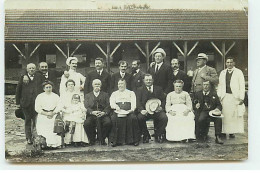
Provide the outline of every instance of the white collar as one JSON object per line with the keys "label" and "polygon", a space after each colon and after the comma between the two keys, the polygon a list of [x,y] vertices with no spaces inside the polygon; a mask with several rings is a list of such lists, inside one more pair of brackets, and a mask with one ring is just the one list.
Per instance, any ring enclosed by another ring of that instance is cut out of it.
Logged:
{"label": "white collar", "polygon": [[163,63],[163,60],[161,63],[157,63],[156,62],[155,67],[158,66],[159,66],[159,69]]}
{"label": "white collar", "polygon": [[233,72],[235,68],[234,66],[232,69],[229,69],[227,67],[227,72],[230,70],[232,71],[230,72]]}
{"label": "white collar", "polygon": [[98,72],[99,71],[99,74],[102,74],[103,70],[103,69],[99,70],[96,71]]}
{"label": "white collar", "polygon": [[124,71],[124,73],[120,71],[120,75],[122,76],[123,74],[125,76],[126,73]]}
{"label": "white collar", "polygon": [[137,69],[136,72],[136,74],[139,73],[140,69]]}
{"label": "white collar", "polygon": [[100,92],[101,91],[97,92],[93,91],[94,94],[97,98],[99,96]]}
{"label": "white collar", "polygon": [[[153,91],[153,86],[154,85],[150,86],[151,87],[151,91]],[[148,91],[149,91],[149,87],[148,87],[146,86]]]}
{"label": "white collar", "polygon": [[207,92],[203,91],[203,95],[209,95],[209,91]]}
{"label": "white collar", "polygon": [[76,72],[76,70],[70,69],[69,68],[69,72]]}

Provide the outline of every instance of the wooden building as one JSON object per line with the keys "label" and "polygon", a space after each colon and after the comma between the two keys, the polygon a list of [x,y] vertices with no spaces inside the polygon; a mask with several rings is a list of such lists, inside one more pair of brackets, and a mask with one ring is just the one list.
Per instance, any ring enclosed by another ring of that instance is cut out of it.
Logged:
{"label": "wooden building", "polygon": [[134,59],[140,59],[144,70],[147,68],[152,60],[152,52],[159,47],[163,48],[167,52],[166,62],[173,58],[179,58],[181,62],[181,68],[186,71],[195,68],[195,59],[198,53],[203,52],[209,55],[209,65],[215,67],[219,73],[224,67],[224,61],[227,56],[236,56],[236,66],[240,68],[247,76],[248,52],[248,18],[244,11],[224,11],[178,10],[110,10],[106,11],[88,10],[5,10],[5,75],[6,79],[17,79],[21,69],[25,67],[28,62],[32,62],[37,63],[41,61],[47,61],[51,68],[66,69],[65,59],[70,56],[75,56],[79,58],[78,70],[84,74],[94,66],[94,59],[99,56],[105,58],[108,70],[112,72],[116,71],[118,61],[124,59],[130,62]]}

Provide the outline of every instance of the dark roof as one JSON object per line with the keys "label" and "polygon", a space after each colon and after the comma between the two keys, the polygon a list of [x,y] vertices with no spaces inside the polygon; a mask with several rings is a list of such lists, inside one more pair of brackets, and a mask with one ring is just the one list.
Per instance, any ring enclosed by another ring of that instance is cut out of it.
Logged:
{"label": "dark roof", "polygon": [[5,41],[10,42],[35,42],[84,41],[105,41],[109,40],[114,41],[145,40],[199,40],[222,39],[248,39],[248,18],[243,11],[208,11],[174,10],[156,10],[116,11],[62,10],[6,10],[5,21]]}

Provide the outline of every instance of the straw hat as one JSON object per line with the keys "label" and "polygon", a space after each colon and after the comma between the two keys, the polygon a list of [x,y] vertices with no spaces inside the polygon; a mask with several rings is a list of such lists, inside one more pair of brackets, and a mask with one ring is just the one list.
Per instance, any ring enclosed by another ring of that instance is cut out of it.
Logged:
{"label": "straw hat", "polygon": [[145,106],[148,113],[150,114],[154,114],[155,110],[160,106],[161,106],[161,101],[158,99],[153,98],[155,99],[150,99],[147,101]]}
{"label": "straw hat", "polygon": [[76,60],[78,63],[78,61],[77,57],[68,57],[66,61],[66,63],[69,67],[71,61],[74,60]]}
{"label": "straw hat", "polygon": [[204,53],[199,53],[196,59],[196,60],[199,59],[206,59],[208,62],[208,56]]}
{"label": "straw hat", "polygon": [[210,116],[212,117],[219,118],[223,118],[224,117],[220,110],[218,109],[213,109],[215,110],[211,110],[209,113]]}
{"label": "straw hat", "polygon": [[166,57],[166,53],[162,48],[158,48],[153,52],[153,57],[156,53],[160,53],[164,56],[162,57]]}

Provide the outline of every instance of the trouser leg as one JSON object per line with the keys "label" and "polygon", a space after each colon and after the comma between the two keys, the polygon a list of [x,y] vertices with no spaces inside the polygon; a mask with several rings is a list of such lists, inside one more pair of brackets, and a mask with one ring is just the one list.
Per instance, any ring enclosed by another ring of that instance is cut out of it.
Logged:
{"label": "trouser leg", "polygon": [[198,120],[199,130],[199,135],[202,137],[206,137],[208,133],[209,129],[209,125],[210,121],[208,112],[206,111],[202,111],[199,116]]}
{"label": "trouser leg", "polygon": [[88,115],[85,121],[84,122],[84,129],[87,135],[90,142],[95,142],[96,136],[96,123],[97,119],[96,116],[92,115]]}
{"label": "trouser leg", "polygon": [[112,124],[111,120],[109,116],[104,116],[103,118],[102,116],[101,123],[102,130],[101,128],[102,132],[102,140],[105,140],[106,137],[108,137],[111,129]]}
{"label": "trouser leg", "polygon": [[22,109],[25,116],[25,131],[26,139],[31,139],[32,137],[32,130],[35,126],[35,122],[36,114],[33,106],[28,106],[30,107],[24,108]]}
{"label": "trouser leg", "polygon": [[220,118],[212,118],[214,122],[215,132],[215,136],[220,135],[222,131],[222,119]]}
{"label": "trouser leg", "polygon": [[155,136],[161,136],[159,135],[165,134],[165,129],[167,125],[168,121],[168,117],[166,116],[165,112],[161,111],[162,112],[156,113],[154,115],[154,120],[155,132]]}
{"label": "trouser leg", "polygon": [[140,113],[137,115],[137,116],[140,132],[140,137],[142,134],[145,138],[146,137],[150,138],[150,136],[149,132],[147,128],[146,119],[147,121],[147,116],[143,115]]}

